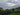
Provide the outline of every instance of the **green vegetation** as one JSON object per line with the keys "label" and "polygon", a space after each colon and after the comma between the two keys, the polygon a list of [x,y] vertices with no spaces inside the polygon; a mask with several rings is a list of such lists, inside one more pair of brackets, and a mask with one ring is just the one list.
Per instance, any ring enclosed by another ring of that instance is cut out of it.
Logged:
{"label": "green vegetation", "polygon": [[4,11],[4,9],[0,7],[0,15],[20,15],[20,7],[13,9],[15,8],[9,9],[5,9]]}

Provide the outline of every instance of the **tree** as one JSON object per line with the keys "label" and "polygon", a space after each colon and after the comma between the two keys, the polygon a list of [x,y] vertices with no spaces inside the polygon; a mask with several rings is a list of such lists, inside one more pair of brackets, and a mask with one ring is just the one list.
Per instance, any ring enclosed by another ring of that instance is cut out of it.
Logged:
{"label": "tree", "polygon": [[3,8],[0,7],[0,15],[2,15],[4,12]]}
{"label": "tree", "polygon": [[20,11],[20,7],[19,7],[15,9],[19,10],[17,11]]}
{"label": "tree", "polygon": [[14,12],[14,8],[12,8],[13,13]]}

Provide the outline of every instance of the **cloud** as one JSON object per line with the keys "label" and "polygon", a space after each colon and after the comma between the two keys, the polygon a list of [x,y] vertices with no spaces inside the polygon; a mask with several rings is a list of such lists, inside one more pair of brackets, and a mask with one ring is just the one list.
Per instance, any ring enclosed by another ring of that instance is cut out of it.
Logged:
{"label": "cloud", "polygon": [[17,1],[19,0],[14,0]]}
{"label": "cloud", "polygon": [[11,0],[11,2],[14,2],[14,0]]}
{"label": "cloud", "polygon": [[11,3],[7,3],[8,5],[8,7],[15,6],[17,4]]}
{"label": "cloud", "polygon": [[[12,6],[15,6],[16,7],[17,6],[16,4],[18,3],[14,4],[15,2],[17,2],[17,1],[14,0],[0,0],[0,7],[3,7],[5,10],[6,8],[12,8]],[[20,0],[18,2],[19,2]],[[10,2],[10,3],[9,2]],[[14,2],[14,3],[13,3]],[[16,5],[16,6],[15,5]],[[20,5],[19,5],[20,6]]]}

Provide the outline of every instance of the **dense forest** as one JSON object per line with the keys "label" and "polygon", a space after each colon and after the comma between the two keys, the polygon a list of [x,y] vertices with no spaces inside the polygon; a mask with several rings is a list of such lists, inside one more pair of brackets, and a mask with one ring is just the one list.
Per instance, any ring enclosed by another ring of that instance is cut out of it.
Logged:
{"label": "dense forest", "polygon": [[20,7],[13,9],[15,8],[9,9],[5,9],[4,11],[4,9],[0,7],[0,15],[20,15]]}

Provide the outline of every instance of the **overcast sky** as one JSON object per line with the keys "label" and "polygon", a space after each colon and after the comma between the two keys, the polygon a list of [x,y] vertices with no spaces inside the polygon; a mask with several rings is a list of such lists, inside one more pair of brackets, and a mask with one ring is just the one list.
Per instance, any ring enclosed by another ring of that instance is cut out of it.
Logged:
{"label": "overcast sky", "polygon": [[0,0],[0,7],[5,8],[3,9],[12,8],[20,7],[20,0]]}

